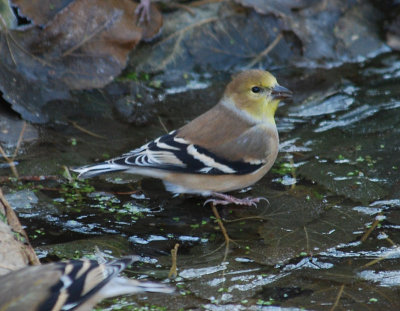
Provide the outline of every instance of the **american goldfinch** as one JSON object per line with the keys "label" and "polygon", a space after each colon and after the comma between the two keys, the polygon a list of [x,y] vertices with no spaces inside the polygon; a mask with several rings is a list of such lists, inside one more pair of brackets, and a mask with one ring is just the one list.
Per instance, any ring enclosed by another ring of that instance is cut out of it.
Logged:
{"label": "american goldfinch", "polygon": [[238,74],[227,86],[221,99],[214,107],[179,129],[175,130],[121,156],[102,163],[82,167],[73,170],[79,173],[80,178],[92,177],[100,174],[119,171],[147,176],[162,179],[168,191],[175,193],[192,193],[216,197],[221,200],[210,200],[217,204],[226,204],[231,203],[249,205],[253,205],[261,199],[255,198],[238,199],[222,193],[247,187],[255,183],[267,173],[272,166],[277,156],[279,141],[274,115],[280,100],[291,97],[291,91],[279,85],[275,77],[267,71],[259,70],[249,70]]}
{"label": "american goldfinch", "polygon": [[128,265],[137,260],[136,256],[127,257],[104,264],[100,264],[96,261],[88,260],[74,260],[28,267],[8,273],[0,278],[0,310],[4,311],[59,310],[91,310],[96,303],[103,299],[120,295],[147,292],[155,292],[172,293],[172,288],[162,284],[133,280],[117,276]]}

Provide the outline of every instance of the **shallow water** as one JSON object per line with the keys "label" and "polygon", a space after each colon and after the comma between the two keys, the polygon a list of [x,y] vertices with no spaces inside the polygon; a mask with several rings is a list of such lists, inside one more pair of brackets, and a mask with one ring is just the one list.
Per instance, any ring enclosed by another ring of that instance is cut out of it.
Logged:
{"label": "shallow water", "polygon": [[[142,257],[141,263],[132,267],[128,274],[140,278],[166,280],[171,263],[170,251],[178,242],[178,278],[166,282],[178,288],[174,296],[151,294],[106,301],[100,305],[107,310],[266,310],[394,310],[399,307],[400,261],[400,199],[400,158],[400,56],[388,54],[368,62],[321,70],[292,69],[285,72],[274,72],[281,84],[290,87],[295,93],[294,103],[283,103],[276,114],[281,141],[280,154],[271,172],[255,185],[236,194],[240,196],[266,196],[270,204],[262,202],[257,208],[228,206],[218,208],[232,242],[226,259],[224,240],[209,206],[203,207],[203,199],[198,197],[173,197],[164,190],[161,181],[117,174],[71,184],[63,176],[63,166],[77,166],[119,155],[183,124],[207,109],[220,95],[224,84],[192,80],[187,90],[165,89],[157,106],[157,115],[148,126],[136,127],[106,118],[73,120],[86,129],[105,137],[95,138],[70,125],[62,124],[39,128],[39,139],[24,145],[16,159],[19,176],[45,176],[42,180],[2,181],[3,190],[25,226],[39,255],[44,261],[93,255],[95,245],[109,257],[135,253]],[[9,167],[1,165],[0,175],[11,176]],[[7,151],[12,154],[14,146],[8,145]]]}

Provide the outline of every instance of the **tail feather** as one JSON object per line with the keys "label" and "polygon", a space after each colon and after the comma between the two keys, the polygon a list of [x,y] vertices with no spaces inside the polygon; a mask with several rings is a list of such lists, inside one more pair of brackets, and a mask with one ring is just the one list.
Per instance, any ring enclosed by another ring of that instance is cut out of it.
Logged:
{"label": "tail feather", "polygon": [[101,294],[102,298],[106,298],[113,297],[119,295],[133,294],[147,292],[170,293],[174,293],[174,288],[164,284],[151,282],[147,282],[125,278],[126,277],[115,277],[101,289]]}
{"label": "tail feather", "polygon": [[89,165],[81,167],[76,168],[72,168],[71,170],[79,174],[78,177],[80,179],[84,179],[107,173],[117,172],[120,171],[124,171],[128,169],[127,167],[120,165],[107,162],[101,162],[103,163]]}

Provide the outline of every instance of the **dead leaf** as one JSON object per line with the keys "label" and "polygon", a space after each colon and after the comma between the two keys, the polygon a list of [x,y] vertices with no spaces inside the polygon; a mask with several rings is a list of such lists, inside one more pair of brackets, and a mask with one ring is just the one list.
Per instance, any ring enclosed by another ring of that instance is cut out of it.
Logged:
{"label": "dead leaf", "polygon": [[[0,275],[5,274],[13,270],[19,269],[29,264],[36,265],[40,263],[31,245],[30,245],[28,237],[21,225],[18,218],[13,210],[4,197],[0,188],[0,274]],[[1,218],[5,218],[4,222]],[[17,234],[19,238],[16,237]]]}
{"label": "dead leaf", "polygon": [[[3,59],[0,65],[0,75],[1,79],[0,88],[5,99],[12,104],[14,110],[22,114],[23,118],[35,122],[46,122],[48,118],[42,108],[51,101],[70,100],[70,90],[100,88],[112,81],[125,67],[129,53],[142,39],[142,32],[148,38],[159,32],[162,22],[161,14],[156,8],[152,6],[152,27],[148,29],[145,22],[142,26],[138,24],[138,16],[134,13],[138,4],[130,0],[76,0],[65,6],[66,2],[59,1],[53,10],[48,10],[52,2],[47,1],[35,2],[17,1],[25,14],[32,14],[32,19],[44,23],[43,27],[36,25],[25,29],[11,30],[4,29],[0,34],[0,49]],[[51,17],[49,21],[45,22],[45,18]]]}
{"label": "dead leaf", "polygon": [[228,70],[236,66],[242,66],[250,64],[256,59],[257,65],[261,64],[265,67],[272,67],[274,63],[279,63],[299,53],[299,48],[287,41],[284,33],[279,41],[271,50],[267,50],[280,34],[282,29],[280,21],[273,16],[264,16],[251,12],[247,14],[236,10],[226,3],[212,3],[195,9],[195,17],[182,10],[171,13],[164,23],[163,36],[157,43],[151,46],[142,46],[138,49],[132,62],[137,71],[155,72],[172,70],[189,71],[195,68],[213,68],[213,70]]}
{"label": "dead leaf", "polygon": [[[128,54],[141,39],[142,29],[136,25],[134,17],[136,5],[129,0],[116,0],[112,1],[102,0],[91,1],[87,0],[79,0],[72,3],[59,12],[46,26],[42,31],[38,31],[29,39],[23,41],[27,49],[47,70],[46,78],[60,80],[72,89],[84,89],[101,87],[112,80],[125,66]],[[39,70],[38,79],[42,79],[43,70]]]}
{"label": "dead leaf", "polygon": [[[43,26],[52,21],[53,18],[61,11],[73,2],[79,2],[79,0],[45,0],[38,2],[39,1],[19,0],[11,0],[14,6],[18,7],[20,14],[32,21],[35,25],[39,25]],[[143,39],[150,40],[159,33],[162,25],[162,17],[161,13],[154,4],[151,4],[150,9],[150,20],[142,24],[139,23],[137,15],[132,16],[133,23],[142,29]],[[91,9],[95,10],[99,3],[91,2]],[[129,5],[136,8],[137,4],[133,1],[129,1]],[[109,0],[109,4],[113,6],[118,3],[118,1],[113,3]]]}

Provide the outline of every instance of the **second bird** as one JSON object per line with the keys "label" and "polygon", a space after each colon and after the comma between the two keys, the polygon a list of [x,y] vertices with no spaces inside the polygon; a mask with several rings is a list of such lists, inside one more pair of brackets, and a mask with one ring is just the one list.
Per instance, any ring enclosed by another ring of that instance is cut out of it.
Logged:
{"label": "second bird", "polygon": [[222,193],[247,187],[253,184],[263,177],[270,169],[274,163],[278,153],[279,139],[274,116],[280,100],[290,98],[292,93],[287,89],[279,85],[275,77],[267,71],[259,70],[250,70],[237,74],[227,86],[221,99],[215,106],[186,125],[154,140],[121,156],[101,163],[85,166],[73,170],[79,173],[79,178],[88,178],[101,174],[119,171],[162,179],[167,190],[176,193],[191,193],[215,197],[219,200],[210,200],[217,204],[226,204],[230,203],[252,205],[258,202],[260,198],[252,198],[238,199]]}

